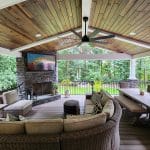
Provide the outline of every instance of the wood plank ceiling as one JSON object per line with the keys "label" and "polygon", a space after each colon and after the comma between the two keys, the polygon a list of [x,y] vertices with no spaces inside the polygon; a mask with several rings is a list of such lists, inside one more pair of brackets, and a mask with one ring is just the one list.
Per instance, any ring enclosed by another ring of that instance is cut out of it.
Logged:
{"label": "wood plank ceiling", "polygon": [[[74,29],[81,28],[82,20],[82,0],[29,0],[16,5],[0,10],[0,47],[12,49],[34,42],[55,35]],[[150,44],[150,0],[92,0],[91,12],[89,24],[90,28],[97,28],[107,32],[116,34],[126,38],[132,39],[138,42],[141,42],[146,44]],[[139,46],[114,39],[109,39],[108,42],[112,44],[94,44],[97,46],[119,52],[125,52],[132,55],[145,52],[150,51],[150,49]],[[42,50],[58,50],[72,46],[78,44],[80,41],[77,36],[73,34],[66,38],[55,40],[45,44],[28,49],[29,50],[41,51]],[[42,36],[38,38],[35,37],[36,34],[41,34]],[[130,35],[131,32],[136,33],[136,35]]]}
{"label": "wood plank ceiling", "polygon": [[[129,39],[134,39],[138,42],[149,43],[150,45],[150,1],[148,0],[104,0],[106,1],[98,0],[93,0],[92,3],[92,8],[90,19],[90,26],[95,28],[95,27],[105,31],[108,31],[112,33],[116,33],[121,36],[131,38]],[[106,48],[114,50],[117,50],[121,52],[125,52],[133,55],[139,53],[146,51],[149,51],[149,49],[144,48],[123,42],[115,40],[111,40],[112,45],[96,45]],[[136,33],[136,35],[129,35],[132,33]]]}
{"label": "wood plank ceiling", "polygon": [[[54,35],[65,32],[71,29],[75,29],[76,28],[81,27],[81,22],[82,18],[81,11],[81,0],[30,0],[2,10],[0,12],[0,46],[3,47],[12,49],[18,47],[22,46],[26,44],[46,38],[51,36]],[[61,42],[58,41],[54,41],[54,42],[42,45],[34,48],[36,50],[40,49],[47,50],[56,50],[55,45],[57,48],[57,44]],[[35,35],[38,34],[42,34],[41,38],[36,38]],[[73,43],[77,43],[74,40]]]}

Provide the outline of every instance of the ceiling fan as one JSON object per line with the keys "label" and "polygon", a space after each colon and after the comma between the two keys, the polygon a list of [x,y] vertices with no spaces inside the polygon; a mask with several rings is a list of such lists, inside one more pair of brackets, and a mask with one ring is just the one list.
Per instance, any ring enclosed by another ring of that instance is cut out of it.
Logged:
{"label": "ceiling fan", "polygon": [[85,22],[85,30],[83,38],[80,34],[73,30],[70,30],[77,36],[78,36],[81,41],[78,46],[79,46],[83,43],[97,43],[104,44],[108,44],[108,42],[104,40],[110,38],[114,38],[115,36],[116,35],[112,34],[105,36],[95,37],[100,31],[101,30],[97,29],[92,33],[88,35],[85,33],[87,33],[86,24],[88,20],[88,17],[83,17],[83,21]]}

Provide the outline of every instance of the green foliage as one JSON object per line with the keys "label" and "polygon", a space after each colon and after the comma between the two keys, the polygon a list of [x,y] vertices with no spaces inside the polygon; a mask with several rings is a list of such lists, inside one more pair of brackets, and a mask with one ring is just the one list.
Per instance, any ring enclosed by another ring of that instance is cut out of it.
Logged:
{"label": "green foliage", "polygon": [[137,65],[136,74],[137,78],[143,81],[150,81],[150,64],[149,66],[150,62],[150,56],[146,57],[137,59]]}
{"label": "green foliage", "polygon": [[95,92],[99,92],[101,90],[102,86],[102,82],[98,80],[95,80],[94,83],[94,90]]}
{"label": "green foliage", "polygon": [[[115,61],[109,60],[74,60],[72,61],[59,61],[58,64],[59,72],[58,70],[59,77],[59,81],[61,81],[66,78],[71,80],[72,81],[89,81],[100,80],[104,82],[102,83],[109,83],[113,81],[127,80],[129,78],[130,66],[130,61],[128,60],[113,60]],[[145,58],[137,59],[137,63],[136,74],[138,79],[146,81],[150,80],[150,57],[143,57]],[[82,49],[82,53],[91,54],[99,54],[110,53],[109,51],[105,51],[91,46],[86,46],[81,48],[77,47],[69,50],[65,50],[58,52],[61,54],[80,54]]]}
{"label": "green foliage", "polygon": [[12,88],[16,86],[16,59],[15,57],[5,56],[0,55],[0,91]]}

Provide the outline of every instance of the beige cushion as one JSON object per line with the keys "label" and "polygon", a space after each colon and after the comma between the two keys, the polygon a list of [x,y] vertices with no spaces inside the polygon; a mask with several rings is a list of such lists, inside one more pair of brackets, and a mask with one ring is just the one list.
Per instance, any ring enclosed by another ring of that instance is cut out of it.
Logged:
{"label": "beige cushion", "polygon": [[110,99],[114,99],[113,98],[108,92],[104,91],[103,90],[103,95],[101,100],[101,104],[104,106],[106,102]]}
{"label": "beige cushion", "polygon": [[85,102],[85,105],[93,105],[93,102],[91,100],[87,99]]}
{"label": "beige cushion", "polygon": [[73,131],[77,131],[91,128],[97,126],[104,124],[106,121],[106,114],[104,113],[100,113],[100,114],[88,116],[88,117],[81,118],[75,119],[64,119],[64,131],[69,132]]}
{"label": "beige cushion", "polygon": [[15,90],[11,90],[13,91],[4,92],[3,95],[3,99],[4,103],[9,104],[11,104],[17,101],[18,100],[17,91]]}
{"label": "beige cushion", "polygon": [[25,132],[24,127],[24,122],[18,121],[9,122],[5,121],[1,121],[3,122],[0,122],[0,134],[23,134]]}
{"label": "beige cushion", "polygon": [[89,114],[93,113],[93,110],[95,105],[86,105],[85,110],[85,114]]}
{"label": "beige cushion", "polygon": [[54,134],[61,133],[63,130],[63,119],[42,119],[38,120],[30,120],[25,123],[25,127],[27,135],[28,134]]}
{"label": "beige cushion", "polygon": [[67,117],[65,118],[70,119],[75,119],[88,117],[93,115],[91,114],[85,114],[83,115],[67,115]]}
{"label": "beige cushion", "polygon": [[27,107],[31,105],[32,105],[32,101],[28,100],[21,100],[17,101],[17,102],[10,105],[4,108],[4,110],[23,110]]}
{"label": "beige cushion", "polygon": [[111,118],[113,116],[114,112],[114,106],[113,101],[109,99],[105,104],[103,108],[102,112],[107,114],[108,118]]}
{"label": "beige cushion", "polygon": [[99,109],[102,109],[101,100],[101,95],[97,93],[94,93],[91,99],[92,99],[92,101],[95,105],[99,107]]}

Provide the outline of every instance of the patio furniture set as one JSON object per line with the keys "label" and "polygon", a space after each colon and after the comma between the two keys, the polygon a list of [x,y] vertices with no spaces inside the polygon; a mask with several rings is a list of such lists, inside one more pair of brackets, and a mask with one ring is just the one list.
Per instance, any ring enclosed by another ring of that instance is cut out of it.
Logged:
{"label": "patio furniture set", "polygon": [[136,118],[135,123],[137,122],[142,114],[147,114],[147,119],[149,119],[150,121],[150,93],[146,92],[145,92],[141,94],[140,89],[136,88],[122,88],[120,89],[119,90],[119,96],[115,96],[115,98],[120,104],[120,105],[126,109],[133,114]]}
{"label": "patio furniture set", "polygon": [[[119,134],[119,122],[121,117],[122,111],[120,106],[116,100],[109,95],[103,91],[102,95],[98,97],[101,98],[105,103],[102,108],[102,113],[93,113],[94,108],[97,106],[97,102],[98,98],[94,101],[95,100],[86,100],[85,105],[85,113],[81,115],[69,115],[71,114],[78,113],[78,103],[72,100],[65,103],[66,109],[65,107],[66,114],[66,118],[46,119],[34,119],[22,121],[8,121],[10,122],[2,121],[0,124],[0,149],[11,150],[22,150],[24,149],[29,150],[33,149],[40,150],[40,149],[45,150],[49,149],[58,150],[78,150],[76,149],[85,150],[87,149],[92,150],[100,150],[98,149],[107,150],[119,150],[120,139]],[[75,112],[70,112],[68,107],[73,107]]]}

